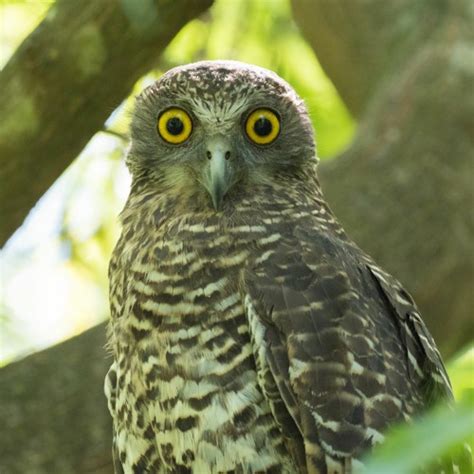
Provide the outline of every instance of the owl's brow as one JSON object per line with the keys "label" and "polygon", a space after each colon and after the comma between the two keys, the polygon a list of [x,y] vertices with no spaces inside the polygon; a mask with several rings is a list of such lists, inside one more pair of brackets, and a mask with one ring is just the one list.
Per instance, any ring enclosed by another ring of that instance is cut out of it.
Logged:
{"label": "owl's brow", "polygon": [[248,95],[236,95],[229,100],[228,96],[225,99],[223,94],[211,94],[213,95],[195,96],[188,96],[188,101],[193,109],[193,112],[202,120],[211,122],[224,123],[229,121],[233,121],[245,111],[249,106]]}

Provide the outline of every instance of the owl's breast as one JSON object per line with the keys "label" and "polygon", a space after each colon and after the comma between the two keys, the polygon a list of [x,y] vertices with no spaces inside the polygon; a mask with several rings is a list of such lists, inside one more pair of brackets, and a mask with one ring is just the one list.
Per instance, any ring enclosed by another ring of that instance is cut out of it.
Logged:
{"label": "owl's breast", "polygon": [[265,470],[272,466],[291,466],[281,435],[258,383],[247,321],[242,303],[241,288],[242,273],[251,252],[250,240],[216,232],[199,224],[182,229],[171,236],[164,235],[138,250],[136,244],[124,249],[124,255],[135,253],[124,276],[124,304],[127,309],[115,324],[118,341],[117,382],[118,392],[115,423],[116,447],[131,472],[137,463],[144,463],[157,472],[188,468],[192,472],[216,472],[242,468],[243,472]]}

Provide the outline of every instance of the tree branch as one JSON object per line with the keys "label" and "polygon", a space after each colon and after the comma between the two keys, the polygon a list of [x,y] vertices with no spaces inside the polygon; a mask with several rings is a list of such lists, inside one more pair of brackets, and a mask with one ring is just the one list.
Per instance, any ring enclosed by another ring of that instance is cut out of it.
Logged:
{"label": "tree branch", "polygon": [[106,119],[129,92],[135,81],[154,65],[166,45],[184,24],[201,13],[212,4],[212,0],[176,0],[172,2],[165,0],[151,0],[139,2],[128,0],[58,0],[51,8],[43,22],[25,40],[0,74],[0,205],[1,226],[0,233],[1,247],[21,223],[36,202],[78,154],[96,132],[102,128]]}
{"label": "tree branch", "polygon": [[301,31],[316,52],[319,61],[335,85],[354,116],[361,117],[369,101],[373,96],[377,88],[385,79],[397,74],[407,59],[429,41],[449,12],[448,4],[453,2],[433,2],[429,0],[400,0],[388,2],[377,0],[292,0],[294,17]]}
{"label": "tree branch", "polygon": [[341,157],[321,166],[320,175],[327,199],[348,232],[369,254],[401,280],[414,295],[425,320],[445,355],[451,354],[472,339],[474,324],[472,319],[474,276],[474,254],[472,244],[474,234],[472,168],[472,138],[474,107],[472,88],[474,69],[470,66],[474,41],[470,26],[474,20],[468,1],[450,2],[386,2],[359,0],[343,3],[350,9],[342,11],[340,1],[294,1],[296,20],[307,30],[315,22],[308,38],[338,89],[362,116],[355,142]]}
{"label": "tree branch", "polygon": [[0,472],[9,474],[22,473],[48,474],[52,473],[71,474],[83,473],[100,474],[109,474],[113,472],[111,457],[112,435],[112,423],[103,391],[103,380],[110,364],[104,351],[105,335],[104,325],[100,325],[63,343],[11,364],[0,370],[0,418],[2,426],[0,433]]}

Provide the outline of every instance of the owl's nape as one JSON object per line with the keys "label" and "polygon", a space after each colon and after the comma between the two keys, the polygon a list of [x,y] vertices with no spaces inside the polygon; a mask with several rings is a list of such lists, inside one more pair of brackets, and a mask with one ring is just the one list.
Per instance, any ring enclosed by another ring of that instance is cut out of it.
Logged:
{"label": "owl's nape", "polygon": [[[110,340],[114,361],[106,381],[106,392],[114,424],[114,449],[117,472],[178,473],[258,472],[287,473],[349,474],[359,467],[364,456],[385,439],[385,431],[401,421],[411,421],[433,403],[452,403],[451,388],[441,357],[415,305],[400,283],[381,269],[348,238],[326,204],[318,184],[313,131],[304,105],[290,86],[272,72],[241,63],[207,61],[171,70],[139,97],[132,125],[132,142],[127,161],[133,176],[132,190],[121,216],[123,229],[110,263]],[[455,460],[450,469],[457,473]]]}

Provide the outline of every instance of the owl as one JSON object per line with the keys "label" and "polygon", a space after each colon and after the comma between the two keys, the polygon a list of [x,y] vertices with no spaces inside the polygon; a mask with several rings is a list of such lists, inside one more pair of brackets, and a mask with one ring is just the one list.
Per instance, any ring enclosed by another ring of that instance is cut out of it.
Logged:
{"label": "owl", "polygon": [[131,192],[121,216],[122,233],[111,258],[109,274],[111,315],[108,342],[114,358],[104,384],[114,428],[113,450],[116,473],[351,473],[362,465],[362,456],[384,440],[386,430],[397,422],[408,422],[434,404],[452,402],[451,386],[439,353],[409,293],[350,240],[325,202],[318,180],[314,132],[304,103],[287,83],[271,71],[234,61],[203,61],[170,70],[138,97],[131,125],[131,141],[126,160],[132,176]]}

